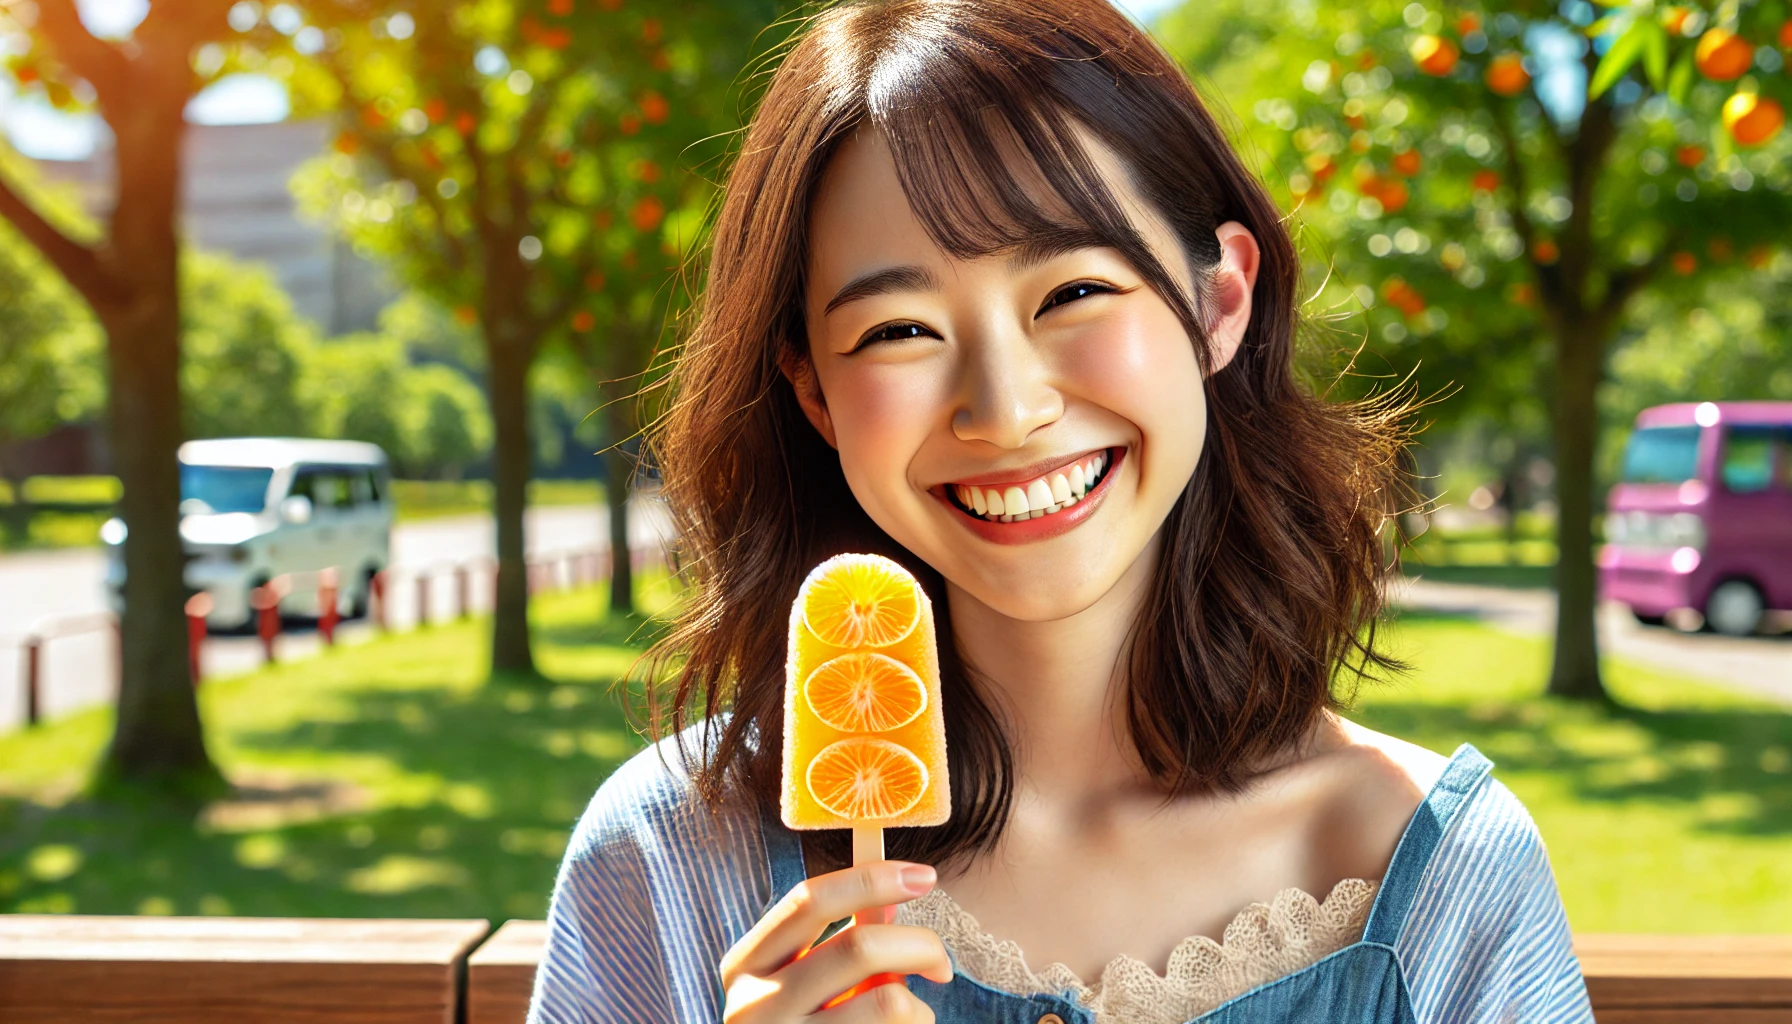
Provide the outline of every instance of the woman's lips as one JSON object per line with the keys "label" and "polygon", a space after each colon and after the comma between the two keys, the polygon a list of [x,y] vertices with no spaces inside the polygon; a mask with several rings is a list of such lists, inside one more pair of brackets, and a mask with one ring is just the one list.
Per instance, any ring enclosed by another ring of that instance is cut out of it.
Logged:
{"label": "woman's lips", "polygon": [[[1043,477],[1029,482],[1024,491],[1017,484],[1003,488],[1002,513],[992,513],[987,492],[983,495],[985,510],[981,515],[975,509],[975,495],[966,495],[974,500],[967,506],[962,504],[956,490],[973,485],[948,485],[940,489],[942,499],[961,515],[968,528],[984,539],[997,543],[1018,544],[1047,539],[1067,531],[1091,516],[1110,490],[1109,481],[1124,460],[1127,450],[1121,446],[1096,453],[1072,465],[1083,472],[1083,488],[1080,495],[1070,488],[1070,473],[1053,473],[1062,477],[1068,501],[1053,501],[1038,509],[1033,508],[1029,493],[1039,494],[1035,487]],[[1019,514],[1007,512],[1007,491],[1014,491],[1027,500],[1027,511]],[[1057,481],[1043,483],[1047,496],[1058,498],[1053,492]],[[1090,465],[1096,466],[1093,484],[1087,479]]]}

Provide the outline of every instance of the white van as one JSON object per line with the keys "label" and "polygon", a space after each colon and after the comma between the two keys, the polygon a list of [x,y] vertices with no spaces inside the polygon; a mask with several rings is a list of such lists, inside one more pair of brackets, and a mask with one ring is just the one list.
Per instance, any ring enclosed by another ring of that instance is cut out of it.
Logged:
{"label": "white van", "polygon": [[[366,614],[372,577],[388,564],[394,505],[390,494],[388,458],[379,446],[360,442],[273,438],[235,438],[186,442],[179,450],[181,489],[181,536],[189,558],[183,578],[190,588],[208,592],[214,601],[208,623],[221,629],[242,628],[253,622],[248,593],[256,587],[284,574],[297,574],[296,585],[280,604],[283,613],[318,615],[314,572],[334,566],[340,579],[338,612],[352,616]],[[108,579],[115,596],[122,593],[124,524],[114,518],[101,531],[111,551]]]}

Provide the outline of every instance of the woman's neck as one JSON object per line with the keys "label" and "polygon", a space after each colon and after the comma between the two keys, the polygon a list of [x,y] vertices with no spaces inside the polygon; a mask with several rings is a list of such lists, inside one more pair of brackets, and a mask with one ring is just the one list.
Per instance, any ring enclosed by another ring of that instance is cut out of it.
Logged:
{"label": "woman's neck", "polygon": [[1004,616],[954,586],[949,589],[949,612],[957,647],[1013,731],[1019,787],[1023,790],[1044,791],[1073,804],[1150,784],[1135,754],[1125,718],[1122,657],[1155,569],[1160,541],[1155,537],[1113,587],[1092,605],[1068,617],[1051,621],[1023,621]]}

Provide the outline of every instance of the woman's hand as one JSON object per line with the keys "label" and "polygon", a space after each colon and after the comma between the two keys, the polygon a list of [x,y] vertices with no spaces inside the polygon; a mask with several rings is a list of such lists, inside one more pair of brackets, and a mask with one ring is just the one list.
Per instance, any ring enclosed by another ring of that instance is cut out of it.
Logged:
{"label": "woman's hand", "polygon": [[869,990],[832,1009],[821,1010],[824,1003],[876,973],[919,974],[941,984],[951,981],[952,969],[940,937],[926,928],[888,924],[854,925],[810,948],[828,924],[859,912],[902,903],[929,892],[937,880],[933,867],[898,861],[881,861],[814,877],[796,886],[726,953],[720,964],[726,997],[724,1017],[727,1024],[781,1024],[809,1020],[831,1024],[932,1024],[933,1011],[899,984],[885,984]]}

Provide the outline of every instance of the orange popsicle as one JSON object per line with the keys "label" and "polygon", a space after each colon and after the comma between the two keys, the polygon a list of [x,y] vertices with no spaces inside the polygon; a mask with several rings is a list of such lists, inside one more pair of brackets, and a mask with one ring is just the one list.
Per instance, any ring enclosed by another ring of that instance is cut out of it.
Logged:
{"label": "orange popsicle", "polygon": [[855,828],[855,864],[875,837],[881,860],[881,828],[943,824],[950,812],[945,735],[934,622],[930,602],[915,578],[897,563],[876,555],[844,554],[817,565],[802,586],[791,611],[785,702],[782,819],[792,829]]}
{"label": "orange popsicle", "polygon": [[[882,828],[944,824],[950,812],[945,736],[935,629],[929,600],[911,573],[881,555],[845,554],[826,560],[809,573],[793,605],[789,627],[781,808],[784,824],[793,829],[852,828],[854,866],[883,859]],[[900,975],[878,973],[832,998],[822,1008],[834,1007],[878,985],[903,983]],[[855,914],[855,924],[888,923],[893,909],[884,906]]]}

